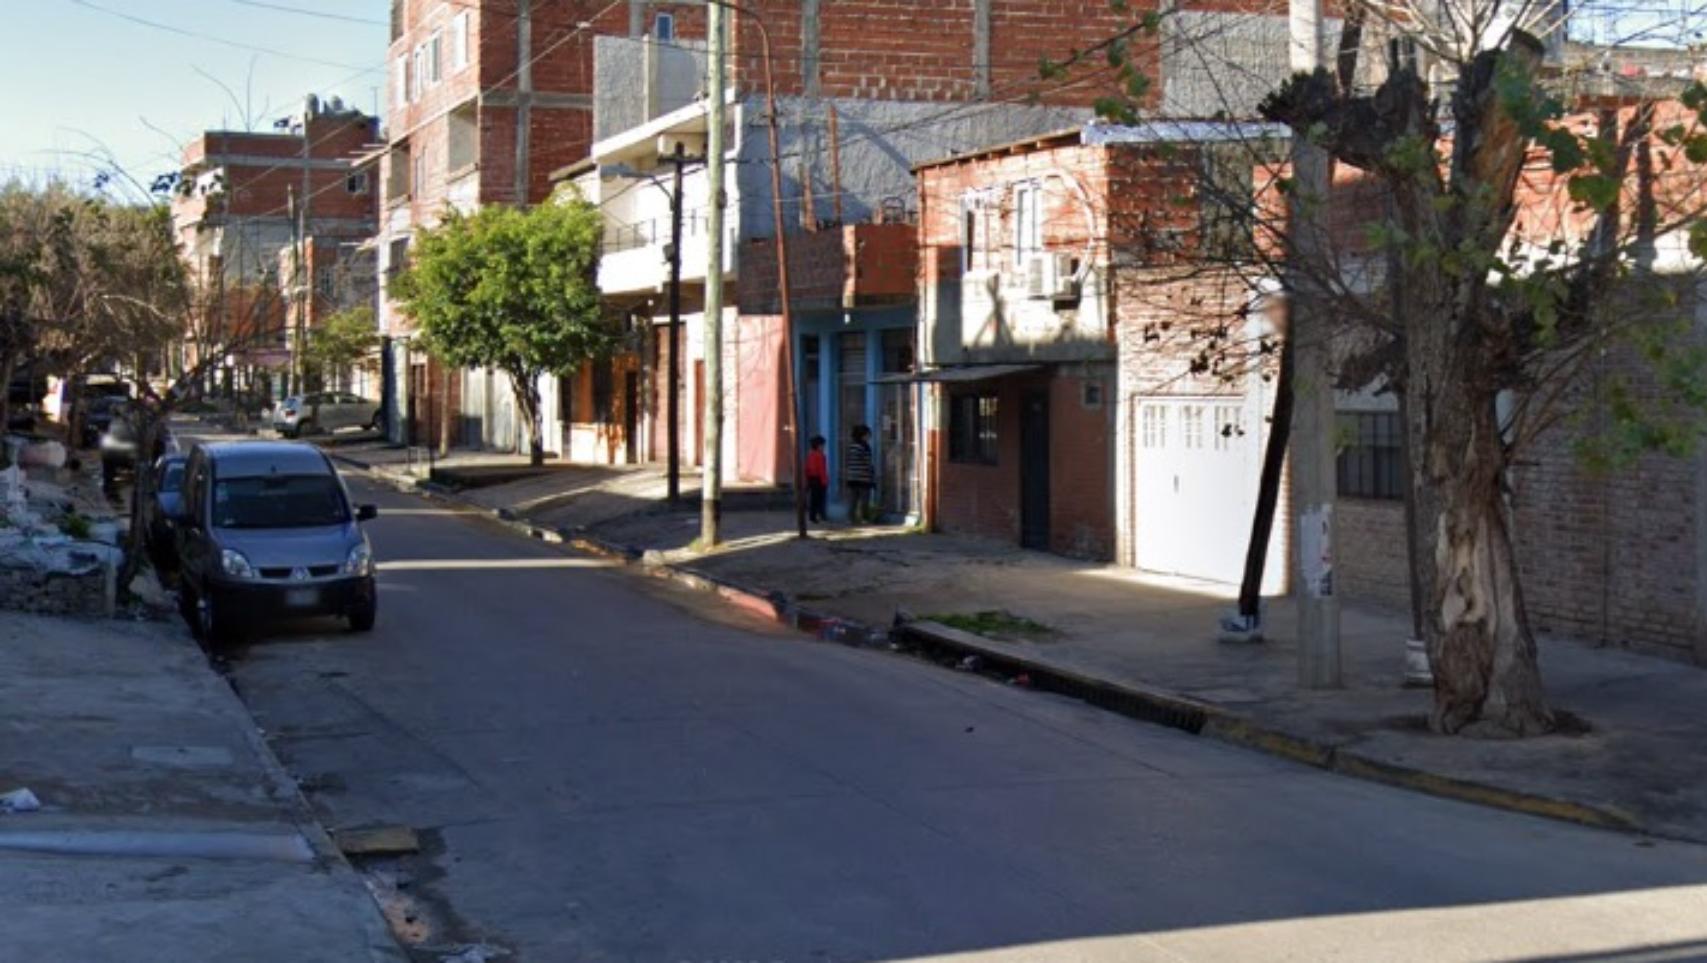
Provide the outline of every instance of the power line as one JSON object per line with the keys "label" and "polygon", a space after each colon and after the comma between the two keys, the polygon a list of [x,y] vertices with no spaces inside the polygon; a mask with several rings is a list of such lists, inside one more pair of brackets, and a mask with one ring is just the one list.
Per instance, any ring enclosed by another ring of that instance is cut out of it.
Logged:
{"label": "power line", "polygon": [[[227,46],[317,65],[346,69],[359,69],[351,64],[295,54],[271,48],[251,44],[143,18],[99,5],[88,0],[68,0],[74,4],[110,16],[153,29]],[[362,69],[363,74],[383,69],[383,64],[377,67]]]}
{"label": "power line", "polygon": [[283,4],[267,2],[263,0],[230,0],[230,2],[245,6],[329,20],[383,26],[387,26],[387,21],[315,10]]}

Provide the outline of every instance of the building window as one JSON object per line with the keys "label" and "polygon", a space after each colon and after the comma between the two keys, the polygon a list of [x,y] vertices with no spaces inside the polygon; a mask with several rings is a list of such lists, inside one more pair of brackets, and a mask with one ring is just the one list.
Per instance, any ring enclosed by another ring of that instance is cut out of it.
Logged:
{"label": "building window", "polygon": [[975,198],[963,198],[961,202],[961,218],[962,246],[961,267],[963,274],[977,269],[978,212]]}
{"label": "building window", "polygon": [[410,181],[410,194],[417,194],[424,191],[427,181],[427,153],[424,148],[414,153],[412,160],[412,171]]}
{"label": "building window", "polygon": [[1402,499],[1404,494],[1402,470],[1402,433],[1397,412],[1341,412],[1338,416],[1341,445],[1337,462],[1337,485],[1339,494],[1347,497],[1392,500]]}
{"label": "building window", "polygon": [[1146,449],[1164,449],[1167,445],[1167,419],[1168,409],[1162,405],[1151,404],[1142,406],[1140,417],[1142,437],[1142,446]]}
{"label": "building window", "polygon": [[1087,409],[1096,410],[1103,408],[1104,383],[1099,380],[1086,380],[1082,382],[1081,401],[1082,406]]}
{"label": "building window", "polygon": [[470,14],[466,10],[456,16],[451,23],[451,36],[450,47],[451,69],[453,73],[466,68],[469,64],[469,36]]}
{"label": "building window", "polygon": [[408,82],[409,78],[409,59],[407,55],[400,55],[394,60],[392,81],[393,91],[393,102],[395,106],[400,107],[406,105],[410,98]]}
{"label": "building window", "polygon": [[407,267],[410,242],[410,237],[393,238],[389,243],[386,273],[388,283]]}
{"label": "building window", "polygon": [[446,170],[454,173],[473,166],[477,162],[478,152],[479,127],[476,103],[472,100],[451,111],[447,118],[447,145]]}
{"label": "building window", "polygon": [[1214,410],[1214,427],[1213,448],[1218,451],[1231,451],[1237,449],[1244,434],[1242,409],[1236,405],[1217,405]]}
{"label": "building window", "polygon": [[660,43],[673,43],[675,39],[675,26],[674,15],[667,13],[659,13],[654,19],[653,38]]}
{"label": "building window", "polygon": [[369,180],[367,172],[356,172],[349,175],[346,180],[346,192],[351,195],[359,195],[366,194],[369,190]]}
{"label": "building window", "polygon": [[1186,405],[1181,408],[1182,418],[1182,445],[1188,449],[1201,449],[1204,445],[1204,439],[1205,407],[1201,405]]}
{"label": "building window", "polygon": [[424,45],[417,45],[414,49],[411,75],[410,98],[412,102],[419,99],[422,95],[424,89],[426,77],[426,49]]}
{"label": "building window", "polygon": [[327,268],[323,268],[315,272],[315,287],[320,298],[324,300],[332,300],[335,293],[335,274],[333,270]]}
{"label": "building window", "polygon": [[1028,256],[1042,251],[1041,193],[1036,184],[1021,186],[1016,192],[1015,209],[1015,245],[1016,264],[1023,264]]}
{"label": "building window", "polygon": [[429,85],[438,85],[442,79],[443,49],[443,31],[435,31],[426,46],[427,54],[427,76]]}
{"label": "building window", "polygon": [[411,191],[410,179],[412,172],[411,150],[408,142],[400,142],[394,146],[390,154],[390,161],[387,170],[386,197],[388,202],[395,203],[407,198]]}
{"label": "building window", "polygon": [[950,397],[949,440],[949,461],[974,464],[994,465],[998,462],[997,425],[998,401],[995,395],[961,395]]}

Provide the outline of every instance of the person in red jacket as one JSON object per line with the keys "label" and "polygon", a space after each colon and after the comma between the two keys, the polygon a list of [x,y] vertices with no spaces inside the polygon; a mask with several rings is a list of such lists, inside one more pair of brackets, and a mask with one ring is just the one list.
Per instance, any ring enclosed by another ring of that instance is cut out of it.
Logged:
{"label": "person in red jacket", "polygon": [[809,496],[809,521],[819,523],[825,521],[827,510],[827,492],[829,484],[829,475],[827,459],[825,451],[826,440],[822,435],[810,438],[810,450],[805,461],[805,475]]}

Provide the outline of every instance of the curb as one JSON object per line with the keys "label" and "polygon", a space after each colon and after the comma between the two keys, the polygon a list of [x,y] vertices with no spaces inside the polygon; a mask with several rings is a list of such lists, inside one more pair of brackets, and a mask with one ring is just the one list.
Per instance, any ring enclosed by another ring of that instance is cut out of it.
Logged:
{"label": "curb", "polygon": [[[1329,743],[1271,728],[1221,707],[1153,686],[1111,680],[1028,658],[976,634],[928,621],[913,621],[897,626],[894,633],[925,648],[979,658],[991,664],[1031,676],[1033,688],[1052,691],[1134,719],[1179,730],[1339,774],[1443,798],[1600,829],[1659,836],[1633,816],[1616,809],[1528,793],[1379,760]],[[780,592],[766,592],[668,562],[650,560],[637,548],[610,542],[584,531],[545,529],[466,501],[432,483],[399,477],[348,458],[332,455],[404,491],[455,504],[486,516],[527,537],[568,546],[720,598],[736,607],[822,640],[871,648],[888,644],[891,633],[861,622],[797,606]]]}
{"label": "curb", "polygon": [[409,957],[396,938],[362,876],[349,861],[314,815],[310,802],[258,728],[248,707],[232,684],[232,679],[206,661],[213,678],[214,687],[230,705],[237,718],[244,739],[259,760],[273,791],[287,798],[293,824],[309,846],[317,865],[348,881],[352,896],[360,898],[367,910],[363,915],[364,930],[368,945],[368,956],[376,963],[401,963]]}
{"label": "curb", "polygon": [[1141,684],[1119,682],[1044,663],[996,646],[980,636],[926,620],[904,624],[898,632],[931,648],[970,655],[1030,675],[1034,687],[1074,697],[1124,715],[1344,775],[1440,797],[1595,828],[1653,835],[1637,818],[1619,810],[1529,793],[1383,761],[1330,743],[1271,728],[1219,706]]}

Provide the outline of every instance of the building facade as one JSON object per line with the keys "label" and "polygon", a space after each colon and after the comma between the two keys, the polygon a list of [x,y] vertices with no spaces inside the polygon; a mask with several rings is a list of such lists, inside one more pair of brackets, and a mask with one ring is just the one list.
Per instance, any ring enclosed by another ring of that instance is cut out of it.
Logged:
{"label": "building facade", "polygon": [[378,120],[335,100],[324,103],[312,96],[284,132],[208,131],[186,146],[172,208],[173,223],[195,288],[195,302],[184,341],[183,365],[217,365],[212,381],[219,386],[276,394],[285,387],[291,370],[291,348],[286,299],[293,262],[307,247],[363,243],[375,233],[376,187],[356,157],[378,137]]}

